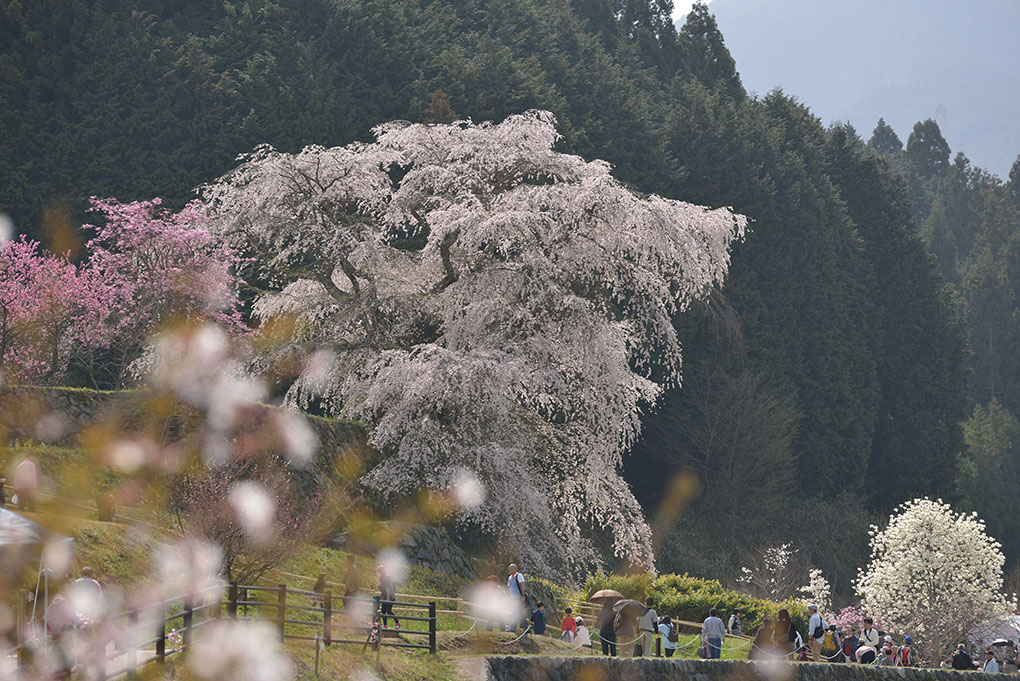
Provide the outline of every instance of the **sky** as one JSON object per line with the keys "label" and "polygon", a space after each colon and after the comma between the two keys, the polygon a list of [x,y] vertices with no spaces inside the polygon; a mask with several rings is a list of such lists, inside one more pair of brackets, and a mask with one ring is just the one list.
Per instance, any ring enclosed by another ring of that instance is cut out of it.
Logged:
{"label": "sky", "polygon": [[[689,12],[694,3],[694,0],[674,0],[674,11],[672,17],[674,22],[683,20]],[[711,2],[711,0],[707,0],[707,4]]]}

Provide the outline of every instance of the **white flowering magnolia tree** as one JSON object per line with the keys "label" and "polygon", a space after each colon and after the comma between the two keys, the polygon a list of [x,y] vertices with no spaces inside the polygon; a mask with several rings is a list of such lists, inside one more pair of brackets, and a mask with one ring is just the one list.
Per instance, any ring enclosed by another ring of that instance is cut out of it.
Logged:
{"label": "white flowering magnolia tree", "polygon": [[258,297],[253,310],[262,321],[287,316],[297,328],[290,344],[273,352],[313,356],[287,395],[293,405],[323,404],[330,412],[370,423],[372,443],[389,456],[363,482],[384,494],[406,493],[422,487],[449,489],[465,479],[480,481],[484,495],[461,507],[461,517],[504,540],[529,572],[587,568],[599,561],[591,537],[607,536],[619,557],[651,567],[650,530],[633,495],[618,473],[622,455],[640,434],[640,411],[680,378],[681,352],[673,316],[725,278],[729,244],[746,229],[743,216],[632,191],[611,176],[609,164],[556,152],[557,133],[550,113],[533,111],[493,124],[414,125],[396,122],[375,128],[376,141],[334,148],[311,146],[294,155],[261,146],[225,177],[202,190],[215,230],[256,253],[262,276],[274,289]]}
{"label": "white flowering magnolia tree", "polygon": [[947,654],[979,624],[1008,614],[1016,609],[1015,598],[1002,594],[1004,557],[997,541],[985,534],[985,524],[974,514],[958,513],[942,501],[923,498],[911,501],[899,507],[883,531],[872,527],[871,561],[866,571],[861,573],[855,586],[867,613],[882,620],[887,627],[905,634],[913,634],[929,659]]}

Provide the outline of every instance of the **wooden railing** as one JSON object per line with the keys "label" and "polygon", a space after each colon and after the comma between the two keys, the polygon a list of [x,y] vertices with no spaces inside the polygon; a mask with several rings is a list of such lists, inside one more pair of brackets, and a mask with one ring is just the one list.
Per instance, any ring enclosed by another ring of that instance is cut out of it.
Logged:
{"label": "wooden railing", "polygon": [[[382,601],[378,596],[370,598],[344,598],[333,596],[329,590],[322,593],[293,588],[281,583],[275,586],[233,584],[226,586],[216,585],[191,596],[167,599],[105,618],[101,624],[72,630],[67,633],[77,637],[95,636],[112,628],[119,633],[118,640],[123,642],[118,650],[89,661],[89,676],[98,679],[136,678],[139,668],[156,661],[163,662],[185,651],[207,625],[223,618],[267,622],[273,626],[280,640],[313,641],[316,645],[359,644],[365,649],[370,646],[378,652],[383,647],[422,649],[437,653],[437,602]],[[30,644],[24,643],[0,655],[0,677],[28,678],[37,653],[44,653],[54,642],[45,637]],[[384,616],[413,624],[396,630],[382,625],[383,606],[390,606],[394,612]]]}

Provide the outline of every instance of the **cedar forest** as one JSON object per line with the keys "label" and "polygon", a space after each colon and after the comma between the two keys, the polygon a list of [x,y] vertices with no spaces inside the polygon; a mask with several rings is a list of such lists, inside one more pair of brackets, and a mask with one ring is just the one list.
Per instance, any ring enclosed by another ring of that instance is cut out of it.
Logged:
{"label": "cedar forest", "polygon": [[[750,219],[746,238],[735,244],[726,284],[674,320],[685,343],[683,382],[643,416],[643,437],[625,458],[624,473],[652,526],[658,570],[718,578],[732,586],[755,553],[789,541],[799,562],[823,569],[842,601],[868,553],[868,528],[901,502],[927,495],[979,513],[1003,547],[1013,590],[1020,578],[1020,262],[1020,159],[1002,180],[952,153],[934,120],[919,122],[904,142],[881,120],[872,133],[822,124],[804,103],[778,90],[758,99],[748,95],[708,7],[698,4],[678,31],[667,0],[249,0],[215,3],[187,0],[11,1],[0,10],[0,205],[19,230],[59,254],[79,248],[63,227],[83,224],[89,195],[136,201],[159,197],[176,210],[259,143],[294,153],[307,144],[340,145],[369,138],[374,125],[396,119],[430,123],[497,120],[532,108],[552,111],[562,137],[557,150],[612,162],[614,175],[638,191],[734,210]],[[64,381],[87,387],[115,388],[117,372],[84,372],[80,367]]]}

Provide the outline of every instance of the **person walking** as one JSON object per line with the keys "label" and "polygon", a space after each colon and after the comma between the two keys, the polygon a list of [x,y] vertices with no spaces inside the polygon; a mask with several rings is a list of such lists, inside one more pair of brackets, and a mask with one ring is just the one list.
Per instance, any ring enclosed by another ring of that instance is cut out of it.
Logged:
{"label": "person walking", "polygon": [[615,613],[611,603],[607,601],[603,604],[596,621],[596,626],[598,627],[603,655],[616,657],[618,653],[616,642]]}
{"label": "person walking", "polygon": [[808,646],[810,650],[812,659],[816,663],[822,661],[821,654],[821,649],[825,633],[826,625],[818,610],[818,606],[812,603],[808,605],[808,610],[810,614],[808,625]]}
{"label": "person walking", "polygon": [[985,650],[985,661],[982,667],[982,670],[987,673],[999,673],[999,665],[994,655],[994,651],[990,647]]}
{"label": "person walking", "polygon": [[722,647],[726,632],[725,625],[719,617],[716,608],[712,608],[709,613],[709,617],[704,620],[702,630],[702,640],[707,646],[709,654],[709,659],[720,659]]}
{"label": "person walking", "polygon": [[641,637],[638,643],[641,649],[636,649],[635,657],[647,656],[653,656],[654,647],[654,641],[659,617],[654,608],[654,598],[648,597],[645,602],[647,610],[638,620],[638,633]]}
{"label": "person walking", "polygon": [[749,659],[755,660],[770,659],[773,657],[773,623],[771,617],[764,617],[762,623],[762,625],[757,632],[748,655]]}
{"label": "person walking", "polygon": [[794,652],[797,647],[797,641],[799,637],[793,625],[792,619],[787,609],[779,609],[777,616],[773,633],[773,645],[776,652],[780,656],[786,656]]}
{"label": "person walking", "polygon": [[663,653],[668,658],[672,657],[675,653],[678,647],[678,633],[675,626],[672,623],[671,617],[667,615],[662,617],[658,625],[658,629],[661,636]]}
{"label": "person walking", "polygon": [[393,604],[396,599],[396,591],[394,581],[388,574],[383,565],[377,565],[377,575],[379,582],[382,623],[384,629],[387,625],[387,615],[393,618],[395,625],[395,629],[400,629],[401,625],[399,620],[395,615],[393,611]]}
{"label": "person walking", "polygon": [[732,636],[741,636],[742,632],[740,619],[741,611],[738,609],[734,609],[729,618],[727,625],[727,633]]}
{"label": "person walking", "polygon": [[511,599],[517,604],[518,615],[513,618],[512,631],[516,631],[517,627],[528,628],[527,607],[527,592],[526,581],[523,575],[518,572],[518,567],[515,563],[508,566],[508,574],[507,586]]}

